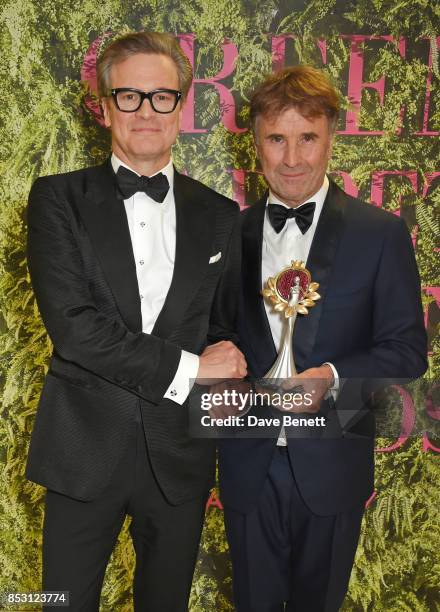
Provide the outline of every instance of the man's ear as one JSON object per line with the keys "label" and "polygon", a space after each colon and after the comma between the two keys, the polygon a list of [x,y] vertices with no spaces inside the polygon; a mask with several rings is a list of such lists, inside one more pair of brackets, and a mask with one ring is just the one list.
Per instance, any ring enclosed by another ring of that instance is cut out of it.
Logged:
{"label": "man's ear", "polygon": [[108,103],[109,105],[109,100],[105,98],[101,98],[100,100],[100,104],[104,121],[105,127],[110,128],[111,124],[109,108]]}

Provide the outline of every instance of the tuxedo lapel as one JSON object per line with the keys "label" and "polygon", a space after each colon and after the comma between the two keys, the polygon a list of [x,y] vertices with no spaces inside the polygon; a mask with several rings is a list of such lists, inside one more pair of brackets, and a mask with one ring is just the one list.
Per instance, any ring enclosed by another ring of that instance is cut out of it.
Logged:
{"label": "tuxedo lapel", "polygon": [[307,261],[306,267],[311,273],[312,281],[319,283],[319,289],[317,290],[321,297],[314,307],[310,309],[308,315],[298,315],[295,325],[293,342],[296,367],[301,371],[316,364],[309,364],[308,360],[312,353],[315,342],[329,279],[333,263],[344,227],[344,219],[346,207],[346,197],[343,191],[331,180],[328,193],[322,209]]}
{"label": "tuxedo lapel", "polygon": [[138,332],[142,330],[142,324],[140,300],[135,264],[127,218],[123,201],[116,198],[115,177],[109,159],[104,164],[92,170],[89,176],[84,198],[78,201],[78,208],[89,235],[105,276],[113,294],[123,320],[131,331]]}
{"label": "tuxedo lapel", "polygon": [[196,184],[191,180],[175,171],[174,180],[174,191],[176,211],[176,245],[174,269],[171,284],[165,302],[153,328],[152,334],[166,339],[179,324],[187,308],[194,297],[208,268],[215,228],[215,207],[210,205],[194,188]]}
{"label": "tuxedo lapel", "polygon": [[262,255],[263,227],[266,208],[267,193],[263,198],[244,213],[245,217],[242,226],[242,246],[243,306],[241,314],[244,326],[247,330],[248,342],[251,346],[260,370],[256,375],[263,375],[269,368],[276,358],[276,350],[273,340],[261,292],[262,286]]}

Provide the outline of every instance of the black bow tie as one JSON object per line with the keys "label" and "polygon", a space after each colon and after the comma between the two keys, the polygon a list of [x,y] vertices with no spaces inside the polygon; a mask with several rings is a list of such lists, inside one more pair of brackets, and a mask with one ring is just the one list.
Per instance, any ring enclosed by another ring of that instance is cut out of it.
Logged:
{"label": "black bow tie", "polygon": [[306,233],[312,223],[316,204],[315,202],[309,202],[297,208],[289,208],[276,204],[269,204],[268,209],[269,220],[276,233],[280,233],[282,229],[283,229],[288,218],[295,218],[298,226],[303,235]]}
{"label": "black bow tie", "polygon": [[167,177],[163,173],[156,174],[151,177],[144,176],[140,176],[123,166],[119,166],[116,176],[118,191],[118,198],[126,200],[138,192],[143,192],[153,199],[158,202],[163,202],[169,189],[169,185]]}

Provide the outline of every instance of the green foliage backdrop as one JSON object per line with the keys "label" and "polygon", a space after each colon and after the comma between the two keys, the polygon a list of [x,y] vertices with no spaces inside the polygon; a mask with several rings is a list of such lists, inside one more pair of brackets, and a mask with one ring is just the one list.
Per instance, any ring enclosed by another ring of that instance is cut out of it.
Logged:
{"label": "green foliage backdrop", "polygon": [[[346,97],[350,42],[339,34],[390,35],[406,39],[407,53],[404,60],[391,42],[365,42],[364,81],[373,82],[385,74],[387,78],[385,104],[379,105],[376,91],[363,90],[360,123],[363,130],[384,130],[383,136],[337,136],[332,167],[350,174],[364,199],[370,199],[371,173],[376,170],[415,170],[418,178],[417,194],[403,177],[387,182],[382,205],[389,210],[401,209],[412,231],[418,225],[417,252],[423,287],[438,288],[436,237],[440,189],[435,183],[423,198],[424,179],[439,170],[438,137],[414,135],[422,129],[430,46],[433,66],[429,130],[440,130],[440,105],[435,103],[439,80],[437,40],[440,20],[439,4],[425,0],[365,0],[341,2],[334,0],[192,0],[191,4],[168,0],[82,0],[3,0],[0,7],[1,39],[0,139],[1,187],[0,228],[1,303],[0,320],[1,389],[0,460],[2,465],[0,496],[0,591],[30,591],[40,589],[40,556],[43,489],[24,480],[24,464],[36,406],[51,347],[40,320],[26,270],[24,210],[30,186],[38,175],[63,172],[100,162],[109,152],[109,137],[86,110],[80,72],[85,53],[91,42],[106,32],[147,29],[196,34],[196,77],[214,76],[223,63],[221,44],[226,37],[238,47],[239,59],[227,85],[239,102],[237,124],[245,126],[249,88],[272,68],[271,35],[294,34],[294,40],[286,43],[286,63],[305,62],[323,66],[316,39],[327,39],[327,69],[342,95]],[[429,449],[423,452],[421,438],[410,439],[394,452],[377,454],[377,494],[367,511],[345,610],[358,611],[415,612],[439,610],[440,542],[439,516],[440,500],[439,454]],[[229,169],[246,170],[245,191],[256,196],[264,186],[254,173],[256,162],[249,133],[229,133],[222,124],[218,95],[213,87],[203,86],[196,91],[197,125],[208,128],[206,134],[182,133],[173,153],[177,167],[231,197],[233,186]],[[230,610],[231,580],[220,508],[209,508],[191,599],[191,610],[199,612]],[[101,610],[123,612],[131,609],[130,581],[133,568],[133,552],[125,524],[106,576]],[[423,294],[430,335],[430,378],[439,374],[436,291]],[[406,107],[400,134],[395,135],[401,106]],[[380,446],[390,445],[392,440],[382,440]]]}

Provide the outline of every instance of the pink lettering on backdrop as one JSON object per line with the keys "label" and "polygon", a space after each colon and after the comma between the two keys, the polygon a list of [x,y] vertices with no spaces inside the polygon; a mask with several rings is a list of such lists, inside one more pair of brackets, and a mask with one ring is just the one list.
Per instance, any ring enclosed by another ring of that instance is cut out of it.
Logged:
{"label": "pink lettering on backdrop", "polygon": [[413,247],[416,251],[417,247],[417,242],[418,236],[419,226],[416,224],[411,231],[411,239],[413,246]]}
{"label": "pink lettering on backdrop", "polygon": [[330,172],[330,175],[336,175],[340,176],[343,180],[343,188],[346,193],[351,196],[357,198],[359,193],[359,189],[352,178],[348,172],[338,170]]}
{"label": "pink lettering on backdrop", "polygon": [[[417,184],[417,170],[411,170],[404,171],[398,170],[379,170],[372,173],[371,192],[371,203],[376,206],[381,207],[383,203],[384,181],[386,176],[401,176],[406,178],[410,181],[413,191],[417,194],[418,185]],[[392,211],[398,216],[400,216],[400,207],[398,211]],[[402,196],[399,196],[399,203],[400,205]]]}
{"label": "pink lettering on backdrop", "polygon": [[324,65],[328,64],[327,63],[327,43],[325,39],[319,39],[318,41],[317,39],[317,44],[320,51],[322,60]]}
{"label": "pink lettering on backdrop", "polygon": [[440,421],[440,405],[435,405],[433,397],[433,392],[440,387],[440,384],[435,384],[430,390],[425,400],[425,405],[427,414],[434,420]]}
{"label": "pink lettering on backdrop", "polygon": [[[425,176],[425,182],[422,194],[422,197],[425,198],[430,187],[432,187],[432,182],[433,184],[434,180],[440,177],[440,172],[435,172],[431,173],[427,173]],[[440,250],[438,247],[434,247],[433,251],[435,252],[439,252]]]}
{"label": "pink lettering on backdrop", "polygon": [[223,506],[219,498],[215,489],[214,488],[211,492],[207,502],[206,505],[205,509],[207,510],[211,507],[216,507],[222,510],[223,510]]}
{"label": "pink lettering on backdrop", "polygon": [[[223,125],[231,132],[237,133],[246,132],[247,128],[238,128],[235,121],[236,105],[231,91],[219,81],[229,76],[234,71],[238,53],[236,45],[230,42],[225,41],[222,46],[224,57],[223,67],[215,76],[208,78],[194,78],[193,83],[190,89],[183,113],[181,131],[192,133],[206,133],[208,129],[197,129],[194,125],[195,104],[194,99],[194,86],[200,84],[215,86],[220,98],[220,105]],[[107,32],[93,41],[85,55],[81,71],[81,80],[87,83],[90,91],[85,98],[85,105],[100,125],[104,125],[101,109],[96,98],[97,91],[96,62],[97,56],[100,46],[106,37],[111,36],[112,32]],[[194,69],[194,50],[195,34],[178,35],[179,42]]]}
{"label": "pink lettering on backdrop", "polygon": [[[234,133],[241,133],[247,131],[247,128],[239,128],[236,124],[236,105],[231,91],[223,84],[220,81],[231,75],[235,69],[236,62],[238,57],[238,51],[236,45],[226,40],[222,45],[223,55],[224,59],[222,68],[215,76],[207,78],[194,78],[184,108],[181,127],[181,132],[192,133],[205,133],[209,130],[201,128],[196,128],[194,124],[195,110],[195,85],[206,85],[213,86],[216,90],[220,99],[221,120],[226,129]],[[181,47],[188,58],[193,68],[195,64],[195,55],[194,51],[195,41],[195,35],[191,33],[177,36]]]}
{"label": "pink lettering on backdrop", "polygon": [[423,436],[422,443],[422,448],[423,452],[427,452],[431,450],[436,453],[440,453],[440,447],[435,446],[430,440],[427,433],[425,432]]}
{"label": "pink lettering on backdrop", "polygon": [[246,171],[242,169],[227,168],[226,171],[231,175],[232,179],[232,189],[233,193],[232,197],[239,205],[241,210],[247,207],[245,200],[245,181]]}
{"label": "pink lettering on backdrop", "polygon": [[401,447],[408,439],[414,427],[416,418],[415,409],[412,397],[408,390],[398,385],[394,385],[390,388],[397,390],[400,395],[402,402],[402,412],[401,429],[398,441],[388,447],[378,448],[375,449],[376,452],[391,452]]}
{"label": "pink lettering on backdrop", "polygon": [[365,504],[365,508],[368,508],[373,502],[377,496],[377,492],[375,491],[373,491],[373,492],[369,498],[366,502]]}
{"label": "pink lettering on backdrop", "polygon": [[[405,114],[405,107],[403,104],[400,109],[399,117],[396,128],[396,135],[400,136],[402,132],[403,123]],[[398,45],[399,52],[402,58],[405,58],[406,54],[406,38],[400,38],[397,47]]]}
{"label": "pink lettering on backdrop", "polygon": [[[281,35],[273,36],[271,40],[272,67],[273,71],[283,68],[286,64],[286,40],[288,39],[295,40],[295,34],[283,34]],[[327,62],[327,44],[325,39],[318,39],[316,43],[321,54],[321,56],[324,66]]]}
{"label": "pink lettering on backdrop", "polygon": [[[345,129],[337,132],[344,135],[382,135],[384,130],[368,131],[359,129],[358,121],[363,89],[372,89],[378,93],[380,105],[384,105],[385,87],[385,74],[374,82],[363,82],[364,59],[363,42],[374,40],[381,40],[387,42],[394,42],[402,58],[406,57],[406,41],[403,37],[397,41],[390,35],[347,35],[342,34],[341,38],[351,40],[350,51],[347,94],[354,108],[346,113]],[[215,88],[220,98],[221,120],[226,129],[234,133],[246,132],[246,128],[239,128],[236,123],[236,104],[230,89],[220,81],[230,76],[234,72],[238,54],[236,44],[226,40],[222,45],[224,61],[221,70],[213,77],[195,78],[189,94],[183,117],[182,131],[189,133],[207,133],[207,129],[194,127],[195,110],[194,91],[195,85],[207,85]],[[85,55],[81,71],[81,79],[89,85],[90,93],[85,96],[85,105],[99,123],[104,125],[98,101],[94,95],[97,91],[96,74],[96,58],[100,47],[105,38],[111,36],[112,32],[106,32],[92,42]],[[428,60],[428,68],[422,130],[414,133],[420,136],[439,136],[440,131],[429,130],[429,119],[431,103],[431,96],[435,51],[440,49],[440,36],[431,39],[425,38],[431,42]],[[285,64],[286,40],[295,38],[294,34],[284,34],[271,37],[273,69],[281,68]],[[196,36],[192,33],[177,36],[183,50],[194,68],[195,58],[194,45]],[[327,64],[327,43],[325,39],[318,39],[316,43],[321,55],[323,64]],[[401,106],[396,133],[400,134],[405,108]]]}
{"label": "pink lettering on backdrop", "polygon": [[243,169],[227,168],[226,171],[231,175],[232,179],[233,198],[239,205],[241,210],[246,209],[249,205],[246,201],[245,186],[246,176],[250,174],[263,174],[259,171],[248,171]]}
{"label": "pink lettering on backdrop", "polygon": [[[430,287],[426,286],[428,287],[422,287],[422,291],[428,296],[430,296],[434,297],[437,306],[440,310],[440,287]],[[425,327],[428,328],[429,305],[429,304],[425,306],[424,317]]]}
{"label": "pink lettering on backdrop", "polygon": [[[433,391],[439,387],[437,383],[430,391],[426,398],[425,402],[427,414],[435,421],[440,421],[440,406],[434,404],[433,395]],[[440,453],[440,448],[434,445],[430,440],[426,431],[423,436],[422,447],[423,451],[426,452],[429,450]],[[437,297],[440,297],[440,292],[437,290]]]}
{"label": "pink lettering on backdrop", "polygon": [[439,308],[440,308],[440,287],[435,286],[437,287],[424,287],[423,290],[426,294],[426,295],[430,295],[435,298],[436,303]]}
{"label": "pink lettering on backdrop", "polygon": [[[375,82],[363,82],[364,60],[364,53],[362,48],[362,44],[367,41],[376,40],[381,40],[391,42],[395,42],[394,36],[388,35],[381,36],[363,35],[341,35],[341,38],[351,40],[348,82],[348,97],[354,109],[347,111],[345,130],[337,132],[346,135],[380,135],[384,134],[384,130],[374,131],[363,131],[359,129],[358,118],[360,113],[362,94],[362,89],[370,89],[374,90],[378,93],[380,105],[384,105],[385,77],[384,75]],[[398,49],[401,56],[405,57],[405,41],[402,37],[397,44]],[[400,115],[400,122],[403,117],[401,108]]]}
{"label": "pink lettering on backdrop", "polygon": [[101,45],[107,37],[112,36],[112,32],[106,32],[101,36],[94,40],[88,49],[85,55],[80,74],[81,80],[86,83],[87,83],[89,90],[85,97],[85,105],[100,125],[104,126],[104,122],[100,106],[96,96],[97,96],[97,86],[96,63],[98,53]]}
{"label": "pink lettering on backdrop", "polygon": [[440,176],[440,171],[438,171],[431,173],[427,173],[425,176],[425,180],[422,193],[422,198],[425,198],[435,179],[439,178]]}
{"label": "pink lettering on backdrop", "polygon": [[433,74],[433,47],[436,46],[436,51],[440,50],[440,36],[437,36],[434,41],[429,38],[425,37],[426,39],[431,41],[428,60],[428,74],[426,82],[426,90],[424,107],[423,118],[423,126],[421,131],[415,133],[415,135],[422,136],[435,136],[440,134],[440,131],[435,131],[429,130],[429,121],[431,97],[431,90]]}
{"label": "pink lettering on backdrop", "polygon": [[273,36],[271,41],[272,59],[272,67],[273,71],[281,69],[285,66],[286,43],[286,39],[290,39],[294,40],[295,36],[292,34],[285,34],[278,36]]}

